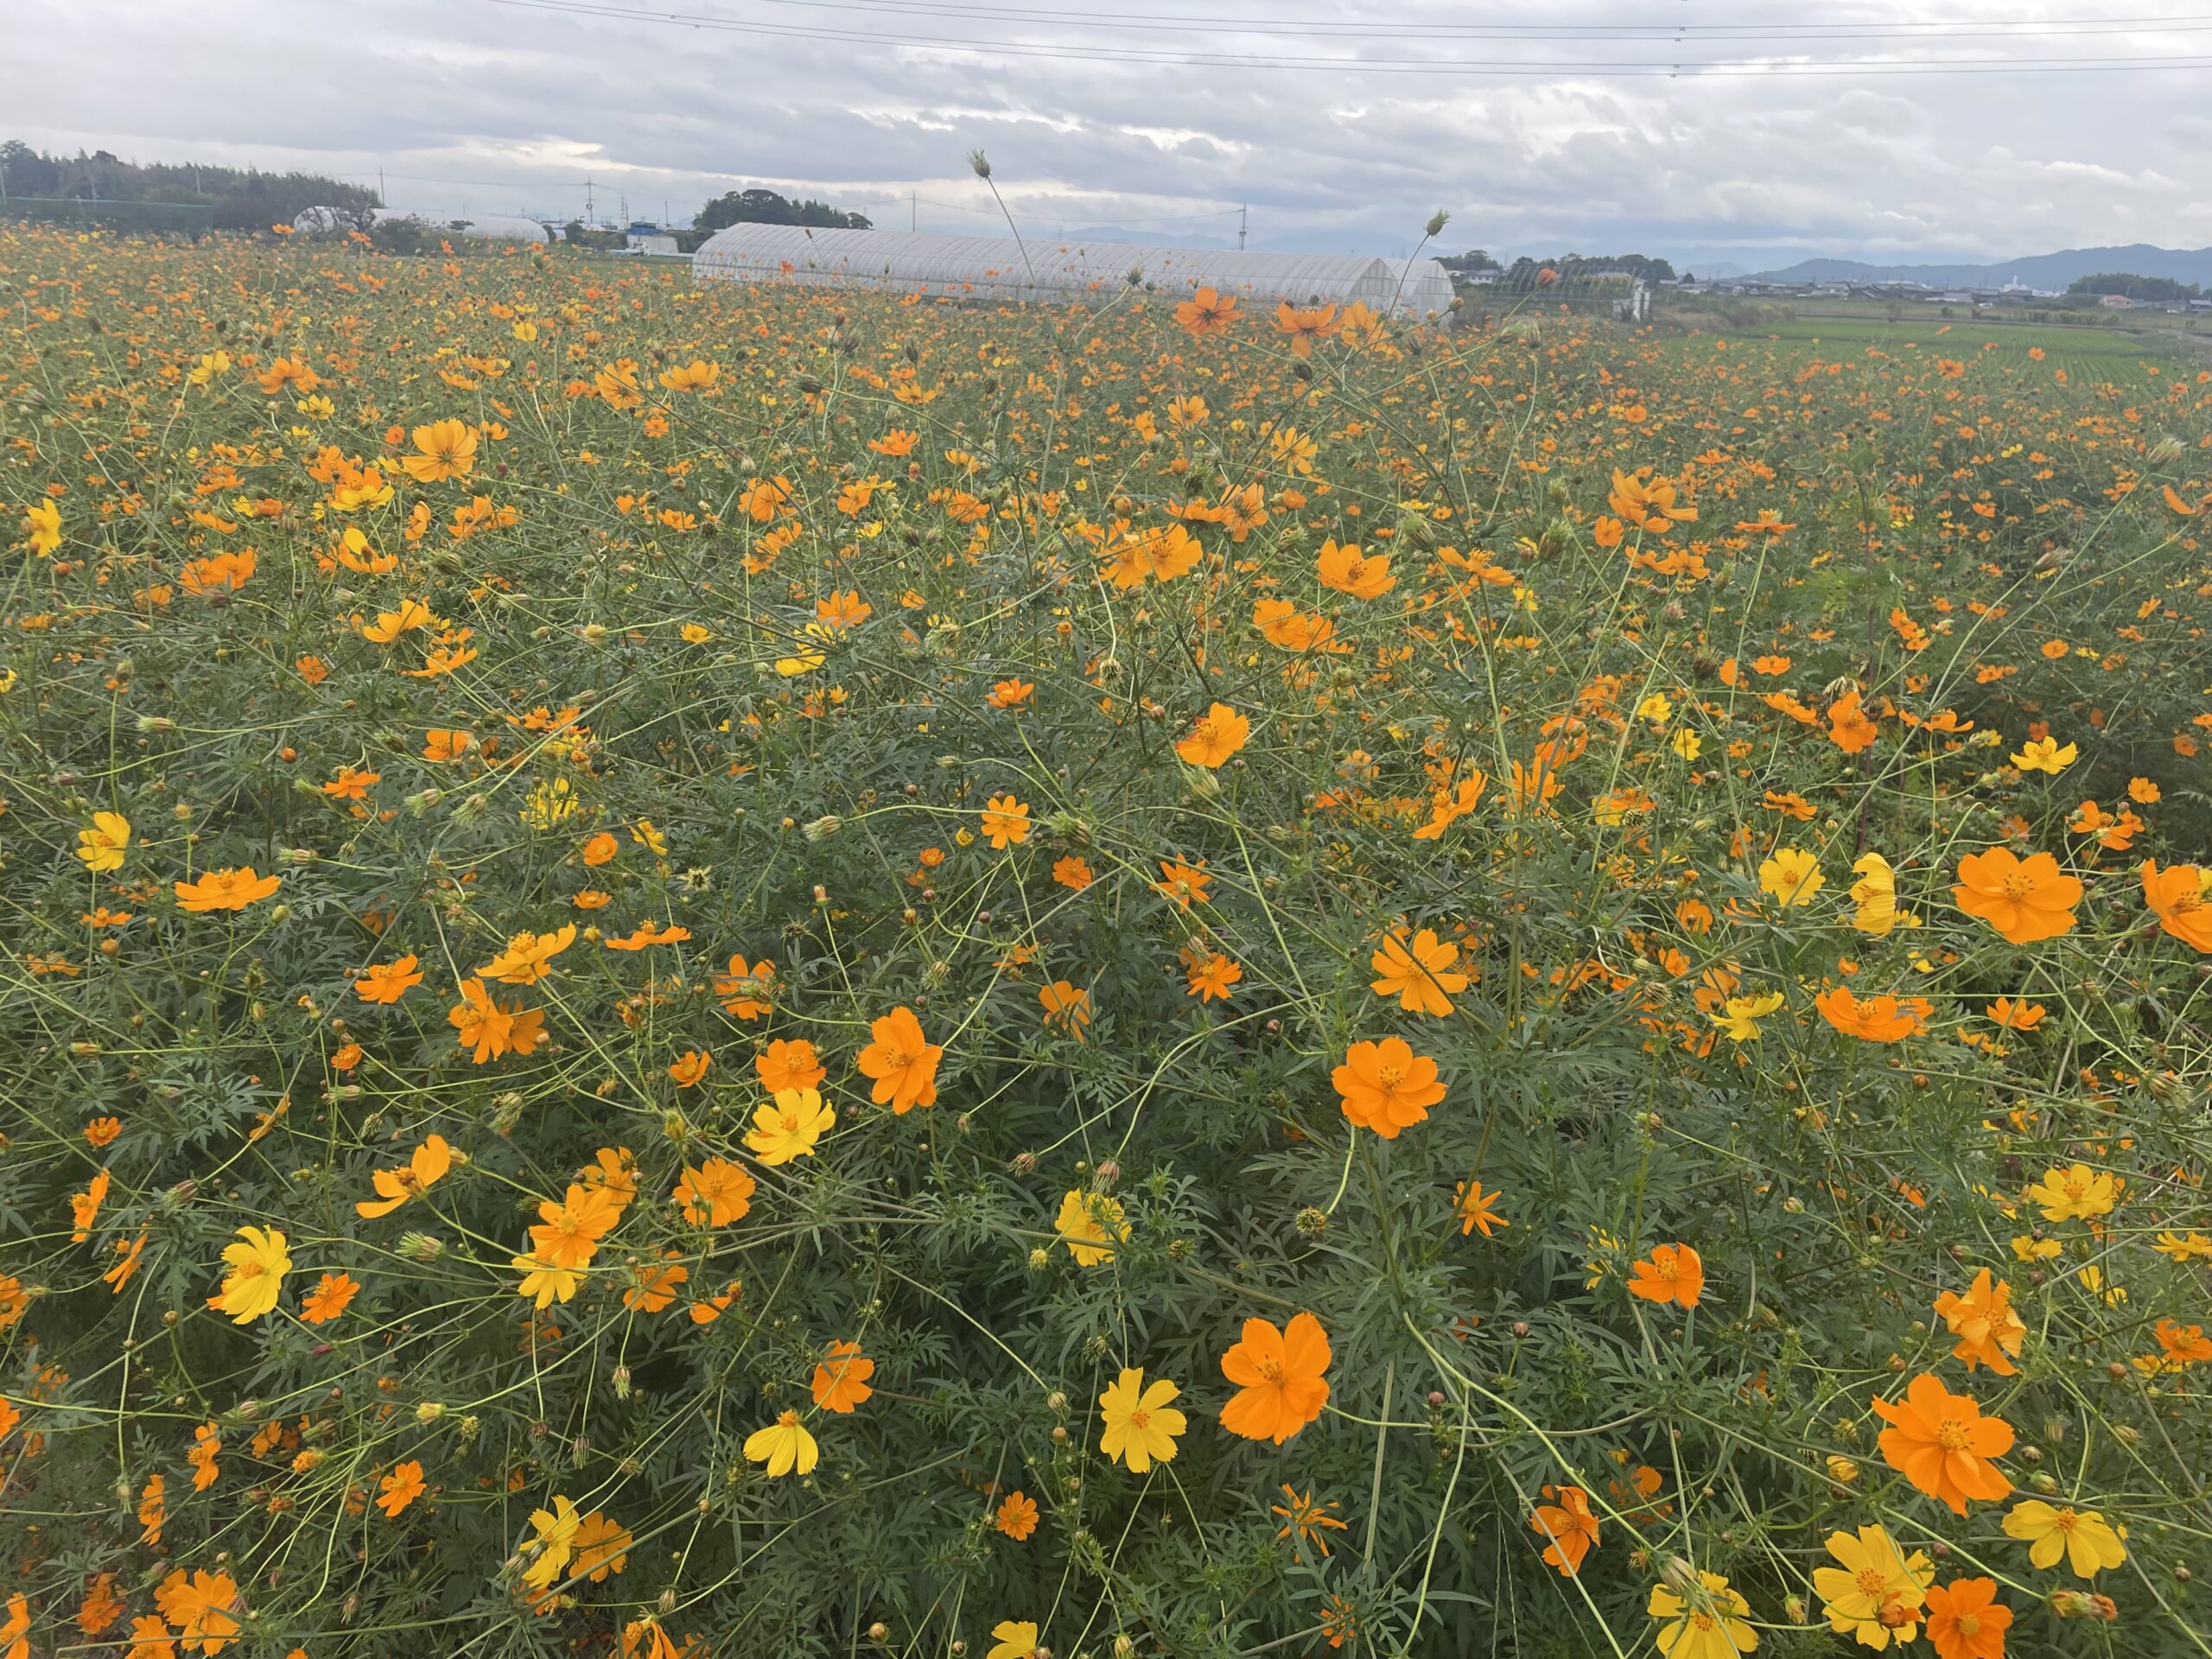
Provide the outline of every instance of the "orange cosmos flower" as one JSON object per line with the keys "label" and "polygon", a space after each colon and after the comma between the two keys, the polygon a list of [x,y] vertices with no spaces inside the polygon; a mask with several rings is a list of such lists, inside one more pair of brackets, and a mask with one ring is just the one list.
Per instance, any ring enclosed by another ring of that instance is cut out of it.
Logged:
{"label": "orange cosmos flower", "polygon": [[1243,976],[1242,966],[1221,952],[1185,946],[1179,953],[1185,969],[1187,995],[1198,996],[1204,1001],[1228,998]]}
{"label": "orange cosmos flower", "polygon": [[1493,1230],[1509,1228],[1511,1223],[1494,1211],[1503,1195],[1496,1191],[1485,1191],[1478,1178],[1456,1185],[1454,1197],[1454,1212],[1460,1217],[1463,1237],[1468,1236],[1478,1229],[1486,1238],[1493,1236]]}
{"label": "orange cosmos flower", "polygon": [[1092,1018],[1089,992],[1060,979],[1041,988],[1039,994],[1046,1027],[1060,1028],[1080,1042],[1085,1039],[1085,1027]]}
{"label": "orange cosmos flower", "polygon": [[589,1266],[604,1236],[621,1220],[622,1206],[606,1188],[571,1183],[560,1201],[543,1200],[537,1208],[542,1222],[529,1228],[535,1264],[540,1268],[572,1273]]}
{"label": "orange cosmos flower", "polygon": [[274,874],[260,878],[251,866],[207,872],[190,883],[180,880],[174,883],[174,890],[181,909],[190,913],[204,913],[220,910],[240,911],[278,891],[282,880]]}
{"label": "orange cosmos flower", "polygon": [[377,1170],[372,1182],[379,1197],[378,1200],[356,1202],[356,1213],[364,1218],[378,1218],[391,1213],[444,1178],[454,1162],[448,1143],[440,1135],[433,1134],[410,1154],[409,1164],[399,1168]]}
{"label": "orange cosmos flower", "polygon": [[1078,855],[1063,855],[1054,862],[1052,872],[1053,880],[1058,884],[1077,892],[1083,891],[1095,881],[1096,876],[1085,860]]}
{"label": "orange cosmos flower", "polygon": [[2139,871],[2146,904],[2158,918],[2161,930],[2202,953],[2212,953],[2212,871],[2193,865],[2170,866],[2161,873],[2154,860],[2145,859]]}
{"label": "orange cosmos flower", "polygon": [[463,422],[450,418],[413,429],[412,438],[417,453],[405,457],[401,463],[410,476],[423,483],[467,477],[473,472],[478,441],[476,433]]}
{"label": "orange cosmos flower", "polygon": [[377,1507],[390,1518],[397,1518],[425,1489],[423,1467],[419,1461],[410,1459],[400,1464],[379,1480],[379,1497],[375,1500]]}
{"label": "orange cosmos flower", "polygon": [[927,1043],[918,1020],[910,1008],[900,1005],[888,1015],[871,1021],[872,1041],[857,1056],[858,1068],[874,1082],[871,1097],[876,1104],[890,1103],[896,1116],[933,1103],[937,1096],[934,1077],[944,1049]]}
{"label": "orange cosmos flower", "polygon": [[1335,304],[1316,308],[1298,308],[1285,302],[1279,305],[1274,323],[1278,333],[1288,336],[1292,352],[1301,359],[1310,356],[1315,342],[1333,334],[1340,325]]}
{"label": "orange cosmos flower", "polygon": [[695,1050],[688,1050],[666,1068],[668,1075],[678,1088],[690,1088],[696,1085],[704,1077],[711,1064],[711,1053]]}
{"label": "orange cosmos flower", "polygon": [[1648,1258],[1633,1263],[1628,1288],[1633,1296],[1659,1303],[1673,1302],[1688,1310],[1698,1305],[1705,1281],[1700,1254],[1687,1243],[1655,1245]]}
{"label": "orange cosmos flower", "polygon": [[571,923],[555,931],[542,935],[526,930],[513,936],[505,949],[476,971],[505,984],[531,985],[550,976],[550,962],[572,944],[578,931]]}
{"label": "orange cosmos flower", "polygon": [[1380,976],[1371,982],[1371,989],[1382,996],[1398,996],[1402,1010],[1445,1017],[1453,1011],[1451,995],[1465,989],[1471,981],[1466,974],[1451,971],[1460,953],[1456,944],[1440,941],[1433,930],[1424,928],[1416,932],[1402,926],[1385,936],[1372,956],[1370,967]]}
{"label": "orange cosmos flower", "polygon": [[2001,996],[1985,1008],[1985,1016],[2001,1027],[2025,1033],[2035,1029],[2048,1014],[2044,1005],[2014,1001],[2012,998]]}
{"label": "orange cosmos flower", "polygon": [[2024,944],[2064,935],[2075,925],[2073,908],[2083,896],[2082,882],[2062,872],[2051,854],[2037,852],[2023,861],[2008,849],[1999,848],[1961,859],[1959,885],[1954,887],[1955,900],[1965,913],[1986,921],[2012,944]]}
{"label": "orange cosmos flower", "polygon": [[347,1274],[325,1273],[320,1275],[317,1285],[304,1297],[302,1306],[302,1317],[308,1324],[328,1323],[343,1314],[362,1287]]}
{"label": "orange cosmos flower", "polygon": [[1220,767],[1244,747],[1250,731],[1250,721],[1226,703],[1213,702],[1207,714],[1198,720],[1190,734],[1176,744],[1176,752],[1187,764],[1211,770]]}
{"label": "orange cosmos flower", "polygon": [[1433,1058],[1415,1055],[1404,1040],[1393,1036],[1379,1041],[1361,1041],[1351,1046],[1344,1062],[1333,1069],[1331,1080],[1339,1094],[1343,1114],[1356,1125],[1370,1128],[1383,1139],[1394,1139],[1405,1128],[1426,1119],[1428,1107],[1443,1100],[1446,1092]]}
{"label": "orange cosmos flower", "polygon": [[826,1359],[816,1366],[810,1384],[815,1403],[826,1411],[848,1415],[874,1394],[867,1380],[875,1373],[875,1361],[862,1355],[860,1344],[855,1341],[840,1340],[830,1343]]}
{"label": "orange cosmos flower", "polygon": [[1239,316],[1235,298],[1218,295],[1212,287],[1199,287],[1189,300],[1179,302],[1175,308],[1175,321],[1196,336],[1224,332]]}
{"label": "orange cosmos flower", "polygon": [[1211,877],[1202,861],[1194,866],[1175,861],[1163,860],[1159,862],[1163,880],[1152,884],[1154,890],[1182,909],[1211,901],[1208,886]]}
{"label": "orange cosmos flower", "polygon": [[1004,850],[1011,844],[1019,844],[1026,841],[1030,830],[1028,806],[1010,795],[990,797],[981,816],[980,830],[996,850]]}
{"label": "orange cosmos flower", "polygon": [[1271,1440],[1279,1446],[1319,1417],[1331,1389],[1324,1376],[1333,1356],[1324,1329],[1311,1313],[1300,1311],[1281,1330],[1263,1318],[1245,1320],[1242,1338],[1224,1354],[1221,1363],[1225,1377],[1240,1389],[1223,1407],[1220,1421],[1230,1432],[1251,1440]]}
{"label": "orange cosmos flower", "polygon": [[1948,1290],[1936,1297],[1933,1310],[1946,1321],[1949,1333],[1960,1338],[1953,1351],[1970,1372],[1983,1363],[2000,1376],[2012,1376],[2017,1371],[2009,1357],[2018,1355],[2027,1329],[2012,1306],[2009,1284],[1993,1281],[1991,1270],[1983,1268],[1963,1296]]}
{"label": "orange cosmos flower", "polygon": [[526,1010],[494,1002],[481,979],[471,977],[457,988],[463,1001],[448,1011],[448,1023],[457,1031],[461,1046],[473,1050],[473,1063],[481,1065],[510,1052],[526,1058],[544,1038],[543,1010]]}
{"label": "orange cosmos flower", "polygon": [[1315,563],[1318,579],[1323,586],[1365,601],[1380,597],[1395,587],[1389,555],[1363,556],[1357,544],[1339,545],[1332,540],[1325,540]]}
{"label": "orange cosmos flower", "polygon": [[243,1625],[236,1611],[241,1603],[236,1583],[228,1573],[195,1570],[188,1575],[181,1569],[170,1572],[155,1592],[154,1601],[187,1651],[216,1653],[241,1634]]}
{"label": "orange cosmos flower", "polygon": [[1859,693],[1853,690],[1847,693],[1830,708],[1827,714],[1831,741],[1846,753],[1858,753],[1872,747],[1878,735],[1877,725],[1861,707]]}
{"label": "orange cosmos flower", "polygon": [[1926,1633],[1939,1659],[2004,1659],[2005,1635],[2013,1618],[2010,1609],[1995,1599],[1998,1586],[1991,1578],[1961,1579],[1942,1586],[1932,1586],[1925,1592]]}
{"label": "orange cosmos flower", "polygon": [[1017,1542],[1026,1541],[1035,1530],[1039,1517],[1037,1503],[1019,1489],[1006,1497],[998,1506],[994,1517],[994,1526],[996,1530]]}
{"label": "orange cosmos flower", "polygon": [[742,1167],[722,1158],[709,1158],[697,1166],[684,1166],[672,1195],[681,1203],[684,1220],[694,1225],[725,1226],[741,1219],[748,1212],[756,1183]]}
{"label": "orange cosmos flower", "polygon": [[1923,1373],[1910,1380],[1904,1400],[1895,1403],[1877,1398],[1872,1408],[1891,1427],[1881,1432],[1878,1443],[1886,1460],[1917,1489],[1947,1504],[1955,1515],[1964,1516],[1968,1500],[1997,1501],[2013,1491],[2012,1484],[1993,1464],[2013,1445],[2014,1431],[2003,1419],[1984,1415],[1973,1397],[1951,1394],[1934,1375]]}
{"label": "orange cosmos flower", "polygon": [[1538,1506],[1529,1519],[1531,1527],[1549,1541],[1541,1558],[1565,1577],[1576,1575],[1589,1549],[1599,1542],[1599,1522],[1589,1509],[1586,1492],[1573,1485],[1556,1490],[1548,1484],[1542,1488],[1542,1496],[1558,1502]]}
{"label": "orange cosmos flower", "polygon": [[386,963],[374,964],[362,971],[354,984],[355,994],[365,1001],[385,1005],[395,1004],[410,988],[423,982],[424,976],[419,969],[417,957],[410,953]]}
{"label": "orange cosmos flower", "polygon": [[1916,997],[1901,1000],[1891,995],[1859,1000],[1846,987],[1837,986],[1816,995],[1815,1007],[1832,1027],[1847,1035],[1876,1043],[1893,1043],[1923,1031],[1932,1009],[1925,999]]}
{"label": "orange cosmos flower", "polygon": [[771,1042],[766,1052],[755,1057],[756,1071],[764,1088],[772,1094],[789,1090],[818,1088],[827,1073],[810,1042],[801,1039],[778,1039]]}
{"label": "orange cosmos flower", "polygon": [[775,968],[772,961],[765,958],[748,968],[742,952],[730,957],[727,973],[715,977],[714,990],[724,1010],[741,1020],[749,1022],[766,1014],[772,1007],[775,987]]}

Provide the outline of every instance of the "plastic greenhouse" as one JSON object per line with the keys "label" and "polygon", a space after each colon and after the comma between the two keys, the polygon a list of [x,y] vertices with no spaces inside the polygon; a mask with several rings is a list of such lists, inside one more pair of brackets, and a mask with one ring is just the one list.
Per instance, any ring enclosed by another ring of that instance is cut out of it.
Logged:
{"label": "plastic greenhouse", "polygon": [[398,221],[412,225],[428,235],[543,244],[550,239],[545,226],[537,221],[517,215],[481,214],[442,216],[379,208],[373,211],[377,223]]}
{"label": "plastic greenhouse", "polygon": [[998,301],[1065,301],[1092,295],[1109,299],[1133,277],[1156,291],[1182,294],[1204,287],[1256,302],[1365,303],[1374,311],[1425,315],[1447,309],[1452,297],[1449,277],[1434,260],[1388,261],[1372,257],[1266,253],[1042,238],[1027,241],[868,230],[841,230],[747,223],[732,226],[710,238],[694,256],[694,274],[702,279],[860,288]]}

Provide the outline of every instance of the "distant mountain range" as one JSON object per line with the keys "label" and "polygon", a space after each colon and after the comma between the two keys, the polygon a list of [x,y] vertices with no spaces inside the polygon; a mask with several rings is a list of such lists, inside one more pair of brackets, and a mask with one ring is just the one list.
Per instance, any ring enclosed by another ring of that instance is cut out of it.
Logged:
{"label": "distant mountain range", "polygon": [[2115,272],[2202,284],[2212,283],[2212,247],[2183,251],[2139,245],[2072,249],[2000,262],[1975,264],[1878,264],[1847,259],[1821,257],[1803,260],[1783,268],[1759,273],[1760,280],[1790,283],[1840,282],[1916,282],[1936,287],[2000,286],[2012,280],[2040,289],[2062,290],[2083,276]]}

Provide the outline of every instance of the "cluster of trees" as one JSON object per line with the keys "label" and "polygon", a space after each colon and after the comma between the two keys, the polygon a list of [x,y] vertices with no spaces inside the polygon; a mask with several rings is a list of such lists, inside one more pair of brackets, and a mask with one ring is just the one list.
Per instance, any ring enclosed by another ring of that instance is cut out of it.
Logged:
{"label": "cluster of trees", "polygon": [[123,161],[105,149],[73,156],[48,155],[12,138],[0,145],[0,186],[8,196],[55,200],[143,203],[209,209],[213,229],[253,230],[289,221],[303,209],[318,205],[359,213],[379,205],[375,191],[309,173],[279,173],[187,163],[137,163]]}
{"label": "cluster of trees", "polygon": [[1480,249],[1440,260],[1454,275],[1471,276],[1486,272],[1496,273],[1497,284],[1510,288],[1534,288],[1541,270],[1554,270],[1561,283],[1599,273],[1614,274],[1625,273],[1649,283],[1676,280],[1676,273],[1669,260],[1633,253],[1609,256],[1586,256],[1572,252],[1545,260],[1522,256],[1508,265]]}
{"label": "cluster of trees", "polygon": [[2067,292],[2072,296],[2123,296],[2133,300],[2159,301],[2198,298],[2202,291],[2197,284],[2165,277],[2149,277],[2126,273],[2100,273],[2082,276],[2071,283]]}
{"label": "cluster of trees", "polygon": [[729,192],[708,202],[695,217],[693,229],[708,234],[737,223],[760,223],[842,229],[873,229],[871,219],[857,212],[843,212],[811,199],[794,201],[764,188]]}

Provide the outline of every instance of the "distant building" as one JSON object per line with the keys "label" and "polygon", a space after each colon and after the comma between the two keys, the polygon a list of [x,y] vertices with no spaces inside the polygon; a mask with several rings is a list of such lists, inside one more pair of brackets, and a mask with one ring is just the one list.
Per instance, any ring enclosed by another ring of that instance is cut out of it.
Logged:
{"label": "distant building", "polygon": [[675,236],[654,227],[642,227],[634,226],[626,232],[625,243],[627,251],[642,255],[665,257],[677,255],[680,251]]}
{"label": "distant building", "polygon": [[2118,310],[2133,308],[2134,302],[2128,296],[2119,294],[2107,294],[2100,296],[2100,304],[2103,308]]}

